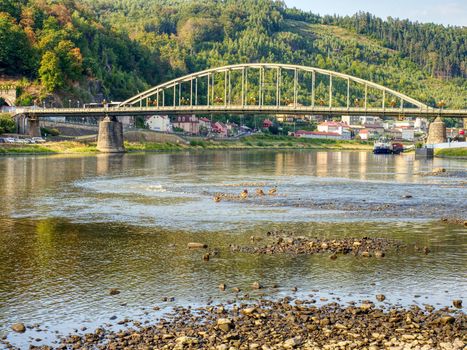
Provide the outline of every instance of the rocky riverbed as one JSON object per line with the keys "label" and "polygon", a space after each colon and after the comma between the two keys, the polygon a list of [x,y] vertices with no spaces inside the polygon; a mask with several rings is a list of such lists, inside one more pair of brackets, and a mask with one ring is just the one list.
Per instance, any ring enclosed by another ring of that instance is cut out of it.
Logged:
{"label": "rocky riverbed", "polygon": [[[406,308],[376,306],[371,300],[359,304],[351,303],[344,305],[333,303],[321,306],[314,306],[314,300],[294,300],[287,297],[276,301],[260,300],[254,303],[239,304],[235,303],[204,307],[195,309],[187,308],[175,308],[173,312],[151,324],[144,324],[125,320],[125,329],[114,331],[101,327],[90,333],[66,336],[54,349],[213,349],[218,350],[233,349],[375,349],[464,349],[467,343],[467,317],[462,311],[452,308],[435,309],[428,305],[422,308],[418,306]],[[32,347],[30,349],[53,349],[48,346]],[[375,298],[381,300],[382,296]]]}
{"label": "rocky riverbed", "polygon": [[[253,244],[249,246],[243,246],[231,245],[229,249],[233,252],[237,252],[259,254],[278,254],[282,253],[297,254],[331,253],[331,258],[337,258],[337,254],[352,254],[356,256],[382,258],[391,250],[398,250],[405,246],[403,242],[384,238],[372,238],[368,237],[356,238],[326,239],[327,238],[311,238],[303,236],[297,236],[287,232],[279,231],[271,231],[266,233],[266,237],[258,236],[252,236],[251,241],[256,242],[265,240],[266,245],[259,245]],[[429,248],[423,247],[422,249],[425,253],[429,253]]]}

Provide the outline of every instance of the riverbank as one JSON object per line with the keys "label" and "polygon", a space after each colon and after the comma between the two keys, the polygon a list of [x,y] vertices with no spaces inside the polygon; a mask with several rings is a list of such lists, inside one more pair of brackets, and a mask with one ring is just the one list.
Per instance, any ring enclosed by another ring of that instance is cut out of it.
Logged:
{"label": "riverbank", "polygon": [[[369,143],[352,140],[303,139],[299,139],[287,136],[255,135],[236,140],[192,140],[186,143],[152,142],[129,142],[125,141],[125,147],[128,152],[147,152],[170,151],[195,150],[213,150],[232,149],[236,150],[251,149],[315,149],[338,150],[371,150],[373,146]],[[48,142],[40,145],[34,144],[26,144],[22,145],[12,144],[0,144],[0,155],[19,154],[38,154],[87,153],[97,153],[96,142],[64,141]]]}
{"label": "riverbank", "polygon": [[439,149],[435,150],[435,156],[439,157],[450,158],[454,158],[467,159],[467,148],[446,148],[444,149]]}
{"label": "riverbank", "polygon": [[92,332],[80,335],[73,334],[61,339],[58,346],[54,347],[43,346],[31,347],[35,349],[95,348],[118,349],[128,348],[189,349],[197,348],[225,350],[230,349],[406,349],[463,349],[467,341],[464,325],[467,321],[466,314],[451,307],[435,310],[430,304],[423,307],[415,305],[406,309],[383,305],[384,295],[376,295],[375,302],[367,300],[360,303],[350,303],[345,306],[335,303],[314,307],[315,299],[297,300],[287,297],[274,301],[259,298],[257,302],[222,304],[194,309],[187,307],[177,307],[163,318],[152,324],[145,324],[127,319],[116,321],[124,329],[111,331],[107,328],[98,328]]}

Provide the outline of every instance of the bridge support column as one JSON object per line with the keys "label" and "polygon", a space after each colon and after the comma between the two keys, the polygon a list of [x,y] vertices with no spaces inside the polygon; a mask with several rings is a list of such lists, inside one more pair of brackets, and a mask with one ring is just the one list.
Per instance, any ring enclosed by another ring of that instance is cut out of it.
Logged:
{"label": "bridge support column", "polygon": [[104,153],[120,153],[125,152],[123,138],[123,125],[113,116],[106,116],[99,124],[98,138],[97,145],[97,150]]}
{"label": "bridge support column", "polygon": [[447,138],[446,137],[446,127],[444,123],[441,118],[442,117],[438,117],[430,124],[429,128],[428,135],[426,142],[426,144],[435,144],[442,143],[446,142]]}
{"label": "bridge support column", "polygon": [[39,118],[33,118],[29,117],[27,120],[27,134],[32,137],[41,137],[41,133],[40,129]]}

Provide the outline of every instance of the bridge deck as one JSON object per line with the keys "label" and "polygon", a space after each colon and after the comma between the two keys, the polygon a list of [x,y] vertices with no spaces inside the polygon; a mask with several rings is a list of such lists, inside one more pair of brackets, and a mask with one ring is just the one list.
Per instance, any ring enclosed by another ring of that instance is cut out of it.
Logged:
{"label": "bridge deck", "polygon": [[105,115],[116,116],[145,116],[165,114],[261,114],[306,115],[321,115],[330,116],[353,115],[390,116],[409,116],[432,117],[440,116],[454,118],[467,118],[467,110],[436,109],[430,108],[363,108],[355,107],[347,108],[343,107],[299,106],[295,107],[285,106],[236,106],[232,105],[196,106],[191,106],[130,107],[88,108],[59,108],[51,109],[29,108],[17,108],[11,113],[16,115],[23,114],[38,117],[101,117]]}

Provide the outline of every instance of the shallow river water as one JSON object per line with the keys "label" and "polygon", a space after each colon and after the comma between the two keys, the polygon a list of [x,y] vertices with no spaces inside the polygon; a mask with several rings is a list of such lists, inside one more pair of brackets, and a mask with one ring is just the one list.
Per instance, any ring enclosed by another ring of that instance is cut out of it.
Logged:
{"label": "shallow river water", "polygon": [[[85,326],[91,328],[110,322],[110,317],[152,320],[176,305],[199,305],[232,299],[231,287],[239,287],[253,299],[263,293],[272,298],[286,295],[307,296],[341,302],[374,298],[375,294],[386,294],[386,303],[406,305],[431,303],[437,307],[450,305],[453,299],[467,299],[467,228],[460,224],[440,222],[441,217],[467,219],[467,161],[442,159],[418,160],[412,155],[390,156],[362,152],[282,151],[218,151],[203,153],[144,154],[77,156],[0,157],[0,337],[7,334],[9,341],[20,346],[53,342],[56,331],[67,333]],[[373,259],[344,256],[334,261],[322,254],[308,256],[276,255],[253,255],[230,252],[229,245],[251,245],[250,236],[261,237],[274,228],[312,237],[380,237],[401,240],[408,246],[381,259]],[[203,261],[203,251],[187,250],[187,242],[204,242],[220,253],[208,262]],[[237,195],[245,188],[251,193],[248,199],[214,202],[212,197],[219,192]],[[39,326],[22,334],[9,334],[9,328],[14,321]],[[267,286],[277,284],[280,288],[251,291],[250,286],[256,280]],[[274,186],[278,188],[275,196],[255,196],[255,189],[262,188],[266,191]],[[440,176],[426,176],[436,167],[446,167],[447,173]],[[431,249],[428,255],[413,250],[413,244]],[[109,297],[109,288],[118,288],[122,293]],[[228,286],[226,293],[218,290],[220,282]]]}

